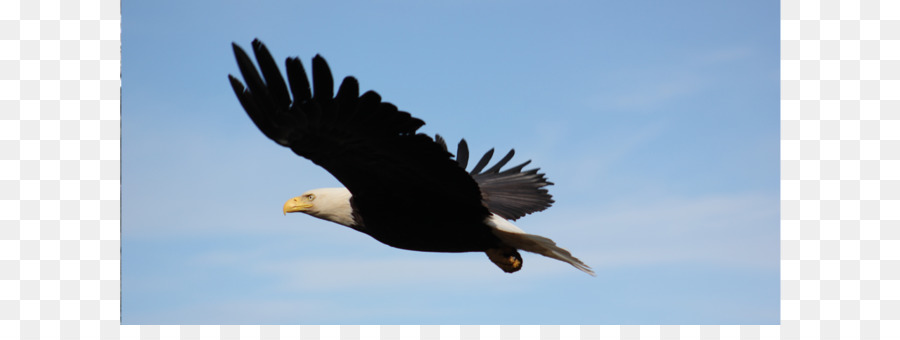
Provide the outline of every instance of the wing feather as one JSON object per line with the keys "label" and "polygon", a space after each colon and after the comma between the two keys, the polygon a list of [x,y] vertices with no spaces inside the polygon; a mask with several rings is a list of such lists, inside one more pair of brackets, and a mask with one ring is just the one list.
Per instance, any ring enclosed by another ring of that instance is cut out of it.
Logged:
{"label": "wing feather", "polygon": [[468,149],[466,141],[463,138],[458,145],[457,153],[456,158],[459,165],[464,169],[467,167],[469,155]]}
{"label": "wing feather", "polygon": [[514,150],[510,150],[507,154],[506,156],[499,161],[493,166],[489,169],[484,171],[485,174],[498,173],[500,168],[510,161],[513,156],[514,156],[515,152]]}
{"label": "wing feather", "polygon": [[333,78],[329,67],[326,61],[320,55],[316,55],[313,59],[312,63],[313,67],[313,98],[321,104],[330,103],[333,98]]}
{"label": "wing feather", "polygon": [[252,44],[254,53],[258,62],[269,93],[274,105],[283,109],[290,105],[291,99],[283,78],[274,60],[266,47],[257,40]]}
{"label": "wing feather", "polygon": [[493,155],[494,151],[494,149],[492,148],[486,152],[475,166],[470,172],[471,175],[474,175],[480,172],[489,162]]}
{"label": "wing feather", "polygon": [[[305,69],[301,61],[297,58],[287,58],[285,62],[286,70],[294,103],[302,103],[312,99],[312,94],[311,89]],[[237,51],[243,52],[240,48],[235,45]]]}

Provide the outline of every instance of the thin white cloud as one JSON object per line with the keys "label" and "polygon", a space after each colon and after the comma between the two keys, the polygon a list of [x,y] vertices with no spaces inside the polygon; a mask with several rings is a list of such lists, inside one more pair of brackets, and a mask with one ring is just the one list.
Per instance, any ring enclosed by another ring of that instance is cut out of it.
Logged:
{"label": "thin white cloud", "polygon": [[708,83],[701,77],[694,74],[681,74],[662,78],[658,78],[621,89],[617,92],[606,92],[596,98],[596,103],[603,103],[601,106],[619,110],[640,111],[659,108],[676,100],[698,94]]}
{"label": "thin white cloud", "polygon": [[605,75],[603,83],[607,84],[614,83],[615,87],[607,85],[587,98],[588,107],[605,111],[619,111],[636,112],[655,111],[680,100],[703,95],[704,91],[732,79],[723,79],[716,70],[754,56],[755,50],[749,46],[723,46],[717,48],[695,52],[689,55],[680,57],[674,56],[670,58],[668,63],[654,63],[650,65],[632,65],[632,69],[626,69],[617,74]]}

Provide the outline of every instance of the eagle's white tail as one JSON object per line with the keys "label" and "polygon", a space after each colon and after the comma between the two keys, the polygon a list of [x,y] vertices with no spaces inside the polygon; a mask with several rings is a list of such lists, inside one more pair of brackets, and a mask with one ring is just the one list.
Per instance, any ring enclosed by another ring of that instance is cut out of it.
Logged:
{"label": "eagle's white tail", "polygon": [[555,242],[548,238],[527,233],[502,217],[492,214],[486,222],[493,227],[493,233],[506,244],[512,247],[526,251],[539,254],[571,264],[572,266],[593,276],[596,276],[590,267],[575,257],[567,250],[557,246]]}

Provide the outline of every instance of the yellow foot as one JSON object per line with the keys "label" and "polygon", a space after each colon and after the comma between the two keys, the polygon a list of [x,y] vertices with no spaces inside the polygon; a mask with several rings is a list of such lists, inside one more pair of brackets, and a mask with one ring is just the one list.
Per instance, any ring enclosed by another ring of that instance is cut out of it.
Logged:
{"label": "yellow foot", "polygon": [[521,256],[515,248],[505,246],[498,248],[492,248],[485,251],[490,260],[503,270],[504,272],[511,273],[515,272],[521,269],[523,262]]}

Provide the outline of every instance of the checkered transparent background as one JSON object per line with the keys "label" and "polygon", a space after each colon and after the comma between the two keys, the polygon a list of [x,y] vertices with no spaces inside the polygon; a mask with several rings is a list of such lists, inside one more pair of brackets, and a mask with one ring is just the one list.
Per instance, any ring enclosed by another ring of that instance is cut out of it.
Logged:
{"label": "checkered transparent background", "polygon": [[65,338],[104,339],[274,339],[282,338],[327,339],[803,339],[900,339],[900,76],[900,1],[787,1],[782,3],[782,324],[778,326],[291,326],[120,326],[119,262],[120,134],[120,3],[114,0],[0,1],[0,339],[42,339]]}

